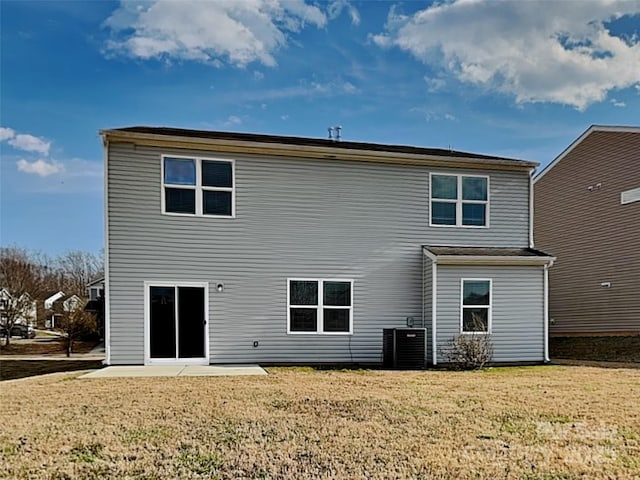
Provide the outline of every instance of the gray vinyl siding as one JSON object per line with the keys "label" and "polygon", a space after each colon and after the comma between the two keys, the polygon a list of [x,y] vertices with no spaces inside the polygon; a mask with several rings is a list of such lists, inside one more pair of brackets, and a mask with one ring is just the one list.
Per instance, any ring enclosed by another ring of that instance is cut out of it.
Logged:
{"label": "gray vinyl siding", "polygon": [[438,362],[446,362],[440,351],[440,346],[445,345],[454,336],[460,334],[461,278],[484,278],[492,280],[492,329],[491,338],[494,350],[493,362],[544,362],[544,278],[543,267],[489,266],[455,266],[437,265],[437,326]]}
{"label": "gray vinyl siding", "polygon": [[[382,351],[382,328],[406,326],[406,317],[422,318],[422,244],[452,244],[476,246],[528,246],[528,172],[490,172],[491,227],[486,229],[428,227],[428,173],[435,170],[424,167],[352,162],[217,155],[213,153],[137,146],[124,143],[111,144],[108,156],[108,219],[111,364],[141,364],[144,360],[144,281],[209,282],[209,314],[210,362],[215,363],[254,362],[380,362]],[[235,159],[236,219],[161,215],[160,155],[173,154]],[[353,336],[287,335],[287,279],[291,277],[354,279]],[[486,173],[475,171],[437,170],[454,173]],[[215,292],[217,282],[225,284],[223,293]]]}

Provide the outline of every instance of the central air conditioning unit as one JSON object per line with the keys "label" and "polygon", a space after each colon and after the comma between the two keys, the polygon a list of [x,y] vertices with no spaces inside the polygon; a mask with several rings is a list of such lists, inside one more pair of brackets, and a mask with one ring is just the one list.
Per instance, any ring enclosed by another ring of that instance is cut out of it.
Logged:
{"label": "central air conditioning unit", "polygon": [[427,332],[427,328],[394,328],[392,329],[383,329],[383,366],[387,368],[408,369],[424,369],[426,366],[427,352],[426,346]]}

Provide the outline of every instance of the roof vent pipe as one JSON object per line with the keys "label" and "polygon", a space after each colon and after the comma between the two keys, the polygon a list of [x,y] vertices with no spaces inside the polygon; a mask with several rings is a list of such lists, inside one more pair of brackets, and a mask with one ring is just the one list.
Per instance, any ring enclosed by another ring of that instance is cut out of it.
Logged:
{"label": "roof vent pipe", "polygon": [[328,139],[336,141],[340,141],[342,137],[341,134],[342,126],[338,125],[339,126],[328,127]]}

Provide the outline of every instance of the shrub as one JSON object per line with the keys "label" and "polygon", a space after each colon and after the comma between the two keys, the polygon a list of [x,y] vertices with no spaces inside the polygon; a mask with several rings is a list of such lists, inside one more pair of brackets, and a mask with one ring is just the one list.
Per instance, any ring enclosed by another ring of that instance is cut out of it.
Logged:
{"label": "shrub", "polygon": [[467,333],[453,336],[442,349],[442,355],[455,367],[467,370],[483,368],[487,363],[491,361],[493,354],[493,346],[491,340],[490,335],[482,333]]}

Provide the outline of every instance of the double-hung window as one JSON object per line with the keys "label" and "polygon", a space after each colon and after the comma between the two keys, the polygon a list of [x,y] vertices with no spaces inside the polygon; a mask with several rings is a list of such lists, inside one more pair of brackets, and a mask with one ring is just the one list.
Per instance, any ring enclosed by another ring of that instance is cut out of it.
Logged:
{"label": "double-hung window", "polygon": [[484,227],[488,226],[488,216],[489,200],[488,193],[489,179],[485,176],[437,174],[430,174],[430,224],[437,226]]}
{"label": "double-hung window", "polygon": [[230,160],[167,156],[162,156],[162,213],[203,216],[230,217],[235,216],[234,162]]}
{"label": "double-hung window", "polygon": [[492,284],[490,279],[462,279],[461,286],[461,333],[491,333],[492,296],[491,288]]}
{"label": "double-hung window", "polygon": [[325,334],[352,334],[353,316],[353,280],[293,279],[288,279],[288,318],[287,333]]}

